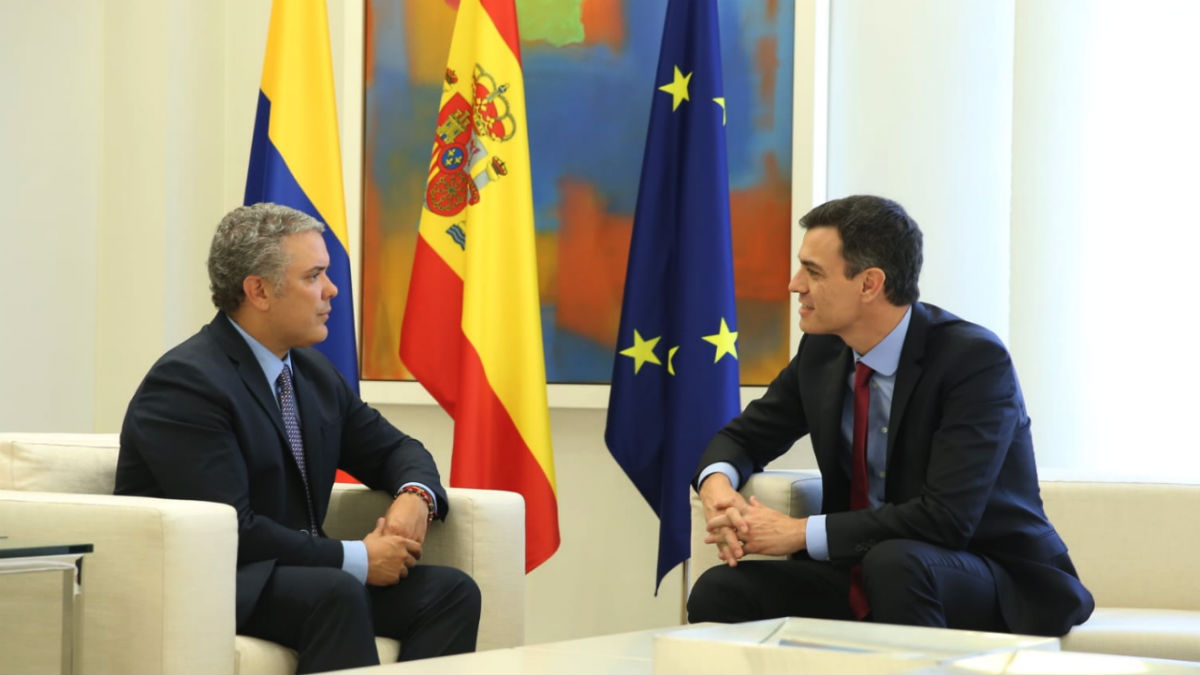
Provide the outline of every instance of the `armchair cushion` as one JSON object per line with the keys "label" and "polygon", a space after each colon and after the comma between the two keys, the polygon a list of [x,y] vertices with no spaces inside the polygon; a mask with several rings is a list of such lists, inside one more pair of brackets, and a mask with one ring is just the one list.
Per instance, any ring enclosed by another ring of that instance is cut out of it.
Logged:
{"label": "armchair cushion", "polygon": [[1062,647],[1066,650],[1194,661],[1200,661],[1200,611],[1154,608],[1097,607],[1087,622],[1074,628],[1062,640]]}
{"label": "armchair cushion", "polygon": [[7,436],[0,434],[0,489],[87,494],[112,494],[115,482],[115,473],[118,449],[118,438],[116,434],[23,434]]}

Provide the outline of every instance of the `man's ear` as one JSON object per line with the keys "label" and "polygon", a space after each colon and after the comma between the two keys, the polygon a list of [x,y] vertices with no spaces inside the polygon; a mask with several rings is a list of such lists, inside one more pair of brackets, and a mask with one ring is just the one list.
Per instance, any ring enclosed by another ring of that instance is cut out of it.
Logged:
{"label": "man's ear", "polygon": [[274,297],[272,285],[263,277],[256,275],[248,275],[243,281],[243,289],[245,296],[245,302],[261,311],[266,311],[270,306],[271,301]]}
{"label": "man's ear", "polygon": [[868,301],[873,300],[883,293],[886,279],[886,275],[881,268],[873,267],[864,271],[861,290],[860,292],[863,300]]}

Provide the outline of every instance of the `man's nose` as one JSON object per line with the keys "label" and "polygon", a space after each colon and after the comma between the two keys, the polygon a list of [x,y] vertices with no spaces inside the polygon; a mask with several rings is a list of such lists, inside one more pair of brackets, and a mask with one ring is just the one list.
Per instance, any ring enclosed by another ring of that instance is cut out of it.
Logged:
{"label": "man's nose", "polygon": [[803,279],[802,278],[802,270],[798,270],[791,279],[788,286],[788,290],[793,293],[804,293],[807,289]]}
{"label": "man's nose", "polygon": [[338,288],[332,281],[332,280],[326,277],[327,284],[326,291],[324,297],[328,299],[331,299],[337,296],[338,292]]}

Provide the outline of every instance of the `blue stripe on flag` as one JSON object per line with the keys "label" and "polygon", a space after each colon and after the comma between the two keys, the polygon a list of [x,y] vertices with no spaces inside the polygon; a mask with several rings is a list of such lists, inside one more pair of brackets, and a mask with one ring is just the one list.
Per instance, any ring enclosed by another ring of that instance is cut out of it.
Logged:
{"label": "blue stripe on flag", "polygon": [[327,325],[329,332],[327,339],[316,346],[337,368],[354,389],[358,392],[358,370],[349,257],[344,245],[333,232],[294,177],[286,162],[268,136],[271,101],[260,91],[245,193],[244,203],[273,202],[299,210],[326,224],[323,235],[331,260],[327,274],[338,288],[338,294],[332,301],[333,310]]}

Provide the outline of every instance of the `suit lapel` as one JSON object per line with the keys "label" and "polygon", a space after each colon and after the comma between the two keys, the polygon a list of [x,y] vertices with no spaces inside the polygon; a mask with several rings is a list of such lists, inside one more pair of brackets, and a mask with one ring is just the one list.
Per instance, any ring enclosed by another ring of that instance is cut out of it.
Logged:
{"label": "suit lapel", "polygon": [[274,393],[269,386],[262,370],[246,342],[230,323],[230,319],[223,314],[219,314],[209,325],[218,344],[236,366],[238,373],[246,387],[274,425],[282,441],[287,443],[287,437],[278,403]]}
{"label": "suit lapel", "polygon": [[841,444],[841,418],[845,395],[846,378],[853,358],[851,350],[839,339],[829,336],[813,336],[823,343],[821,348],[828,353],[823,356],[823,362],[813,362],[812,370],[800,379],[801,395],[807,407],[809,402],[813,403],[812,408],[807,410],[813,451],[822,474],[824,488],[822,498],[823,512],[842,511],[849,507],[849,477],[845,472],[839,456]]}
{"label": "suit lapel", "polygon": [[836,462],[841,431],[841,421],[845,395],[846,378],[853,359],[849,346],[843,346],[838,355],[823,366],[818,380],[821,386],[819,415],[814,424],[814,450],[827,458]]}
{"label": "suit lapel", "polygon": [[836,340],[836,346],[829,345],[830,356],[822,363],[816,364],[813,372],[801,379],[802,399],[807,402],[816,402],[809,414],[809,422],[814,453],[822,470],[831,471],[840,466],[839,457],[841,416],[845,393],[846,376],[849,371],[852,360],[851,349],[835,338],[822,338]]}
{"label": "suit lapel", "polygon": [[895,441],[900,434],[905,411],[917,382],[920,378],[923,369],[920,364],[923,359],[930,319],[927,311],[922,303],[914,303],[908,330],[902,350],[897,371],[890,414],[886,463],[890,467]]}

